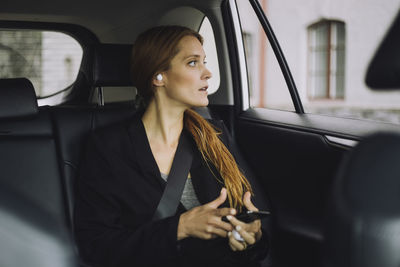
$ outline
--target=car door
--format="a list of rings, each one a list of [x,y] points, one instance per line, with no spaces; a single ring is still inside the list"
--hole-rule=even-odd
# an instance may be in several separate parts
[[[235,139],[244,156],[259,178],[264,191],[271,203],[274,232],[272,239],[271,266],[321,266],[324,233],[324,214],[331,187],[341,163],[351,151],[354,146],[366,136],[376,131],[388,130],[399,131],[398,124],[336,116],[315,114],[304,111],[301,95],[297,88],[277,39],[263,11],[263,1],[252,0],[248,1],[231,0],[225,2],[223,6],[225,28],[230,49],[230,55],[235,101],[234,107],[219,108],[219,112],[231,121]],[[280,75],[280,85],[268,91],[267,104],[263,106],[251,99],[261,87],[266,85],[267,90],[275,85],[268,80]],[[271,68],[269,72],[252,68],[254,61],[260,62],[259,57],[276,62],[261,67]],[[253,28],[258,27],[264,31],[257,37],[248,37]],[[282,95],[285,101],[272,101],[276,95]],[[249,51],[248,47],[258,47],[256,51]],[[251,19],[253,24],[245,26]]]

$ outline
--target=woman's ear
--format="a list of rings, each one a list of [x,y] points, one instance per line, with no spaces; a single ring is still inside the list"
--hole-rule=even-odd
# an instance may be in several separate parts
[[[153,84],[154,86],[158,86],[159,87],[164,85],[163,76],[161,73],[157,74],[153,79]]]

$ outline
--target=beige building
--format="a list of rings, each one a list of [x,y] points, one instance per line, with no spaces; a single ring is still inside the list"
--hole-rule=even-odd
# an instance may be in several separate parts
[[[310,112],[376,119],[400,123],[400,92],[394,91],[375,92],[369,89],[365,83],[365,75],[369,62],[388,28],[399,10],[400,4],[398,0],[365,0],[361,1],[337,0],[260,0],[282,48],[293,75],[306,111]],[[253,106],[262,106],[283,109],[293,109],[285,83],[278,69],[278,65],[271,49],[266,47],[264,38],[256,20],[244,15],[252,12],[251,7],[243,1],[238,0],[239,11],[242,10],[242,26],[245,33],[245,43],[250,46],[248,58],[249,67],[252,78],[252,92],[251,101]]]

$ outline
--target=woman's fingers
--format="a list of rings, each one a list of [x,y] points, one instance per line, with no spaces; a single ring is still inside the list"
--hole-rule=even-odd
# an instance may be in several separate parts
[[[204,233],[204,237],[203,238],[207,239],[211,239],[216,237],[219,236],[225,238],[226,238],[228,232],[233,230],[233,226],[230,223],[222,221],[222,216],[225,216],[229,214],[235,213],[237,212],[233,209],[229,208],[220,208],[222,209],[217,209],[208,214],[206,222],[203,229]]]
[[[236,240],[232,232],[229,232],[228,234],[229,240],[229,244],[232,250],[235,251],[241,251],[246,249],[247,248],[247,244],[244,242],[243,242]]]
[[[232,208],[217,208],[219,209],[215,209],[215,215],[221,217],[229,215],[234,215],[236,214],[236,210]]]
[[[243,222],[239,220],[236,217],[229,215],[227,216],[226,217],[231,224],[235,227],[239,225],[242,227],[246,227],[246,223]]]
[[[216,209],[220,206],[220,205],[224,203],[227,197],[227,193],[226,188],[222,188],[219,196],[214,200],[204,205],[209,207],[211,208]]]
[[[259,232],[261,227],[261,225],[260,220],[256,220],[252,222],[247,224],[239,220],[233,216],[227,216],[227,218],[232,225],[236,228],[236,227],[240,226],[240,228],[249,233],[255,234]]]
[[[228,232],[228,243],[230,247],[232,250],[232,251],[236,251],[237,250],[235,246],[231,243],[232,233],[233,232]]]
[[[210,239],[214,238],[218,236],[225,238],[227,237],[227,233],[233,230],[233,226],[231,224],[224,222],[221,221],[217,216],[216,221],[216,222],[210,223],[206,226],[204,230],[206,239]],[[217,223],[218,218],[220,222],[218,222]],[[210,235],[212,234],[213,236]]]
[[[223,217],[230,215],[236,214],[236,210],[231,208],[220,208],[215,211],[215,215],[209,223],[214,225],[218,227],[227,231],[231,231],[233,230],[233,226],[228,222],[223,221],[222,218]]]
[[[251,194],[248,190],[244,195],[243,200],[245,207],[249,210],[254,211],[258,211],[258,210],[251,201]]]
[[[219,218],[217,218],[215,222],[212,224],[215,225],[217,227],[226,231],[231,231],[233,230],[233,226],[230,223],[224,222]]]
[[[222,229],[215,227],[213,227],[211,231],[212,231],[212,235],[213,234],[220,237],[225,238],[227,237],[228,231],[226,231]]]
[[[247,244],[252,245],[256,242],[255,235],[254,233],[248,232],[243,229],[239,224],[235,229],[237,231]]]

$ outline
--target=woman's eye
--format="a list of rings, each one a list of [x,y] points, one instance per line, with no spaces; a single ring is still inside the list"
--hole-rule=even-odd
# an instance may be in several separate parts
[[[196,66],[196,61],[191,61],[188,63],[190,66],[194,66],[192,67]]]

